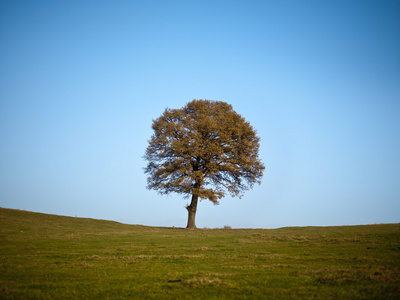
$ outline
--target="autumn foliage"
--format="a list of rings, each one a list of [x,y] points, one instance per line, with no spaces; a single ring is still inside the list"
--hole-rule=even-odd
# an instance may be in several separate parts
[[[253,187],[255,183],[259,184],[265,167],[259,159],[259,137],[257,137],[256,132],[248,122],[233,110],[232,106],[222,101],[198,100],[193,100],[181,109],[167,109],[160,117],[153,121],[152,128],[154,132],[150,140],[144,157],[148,162],[145,172],[148,176],[148,188],[156,190],[161,194],[178,193],[192,198],[191,204],[187,207],[189,213],[188,228],[195,228],[195,216],[198,199],[207,199],[216,204],[227,193],[233,196],[242,196],[243,192]]]

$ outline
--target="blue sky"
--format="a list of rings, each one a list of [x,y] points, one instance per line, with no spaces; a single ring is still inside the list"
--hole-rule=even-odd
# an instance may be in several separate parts
[[[348,225],[400,222],[400,3],[396,1],[47,1],[0,0],[0,206],[63,215],[107,219],[133,224],[185,227],[187,222],[186,201],[181,195],[162,196],[146,189],[145,162],[142,157],[152,132],[150,123],[167,108],[180,108],[193,99],[225,100],[256,129],[261,139],[260,156],[266,167],[261,185],[246,193],[242,199],[225,197],[218,207],[204,200],[198,205],[197,227],[261,227]]]

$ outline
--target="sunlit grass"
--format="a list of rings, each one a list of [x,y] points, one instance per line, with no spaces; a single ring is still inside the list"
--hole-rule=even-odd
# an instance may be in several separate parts
[[[205,229],[192,231],[178,228],[161,228],[126,225],[108,221],[54,216],[0,208],[0,299],[143,299],[150,298],[191,299],[273,298],[320,299],[400,299],[400,224],[341,227],[315,227],[285,228],[272,230],[252,229]]]

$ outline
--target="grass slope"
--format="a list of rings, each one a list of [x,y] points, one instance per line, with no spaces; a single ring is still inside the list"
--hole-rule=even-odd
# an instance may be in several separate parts
[[[128,225],[107,221],[57,216],[0,208],[0,299],[147,299],[152,298],[193,299],[288,299],[400,299],[400,224],[391,224],[363,226],[286,228],[270,230],[260,229],[204,230],[191,231],[175,228],[160,228]]]

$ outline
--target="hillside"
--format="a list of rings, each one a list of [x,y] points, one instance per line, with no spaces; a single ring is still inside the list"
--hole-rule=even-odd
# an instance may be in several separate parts
[[[161,228],[122,224],[110,221],[67,217],[0,208],[0,299],[144,299],[148,298],[223,299],[241,298],[256,299],[264,298],[369,299],[400,299],[400,224],[388,224],[361,226],[323,227],[300,227],[269,230],[264,229],[202,230],[192,231],[176,228]]]

